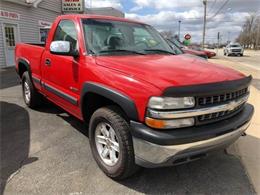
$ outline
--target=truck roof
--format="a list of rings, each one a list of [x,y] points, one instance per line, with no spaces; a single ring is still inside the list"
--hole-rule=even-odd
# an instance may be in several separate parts
[[[145,24],[142,22],[140,22],[135,20],[123,18],[111,16],[98,15],[88,14],[68,14],[66,15],[61,15],[56,18],[61,19],[81,19],[86,18],[86,19],[88,18],[97,19],[112,20],[125,22],[129,22],[141,24]]]

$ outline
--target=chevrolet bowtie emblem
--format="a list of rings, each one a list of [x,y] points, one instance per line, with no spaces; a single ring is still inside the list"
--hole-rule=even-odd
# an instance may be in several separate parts
[[[236,107],[240,105],[240,102],[232,101],[228,104],[228,110],[231,111],[235,109]]]

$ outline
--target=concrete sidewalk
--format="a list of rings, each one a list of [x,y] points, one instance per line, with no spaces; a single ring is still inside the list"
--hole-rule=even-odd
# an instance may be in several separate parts
[[[253,77],[251,92],[249,100],[249,103],[254,104],[255,112],[250,126],[246,132],[247,136],[241,138],[233,145],[229,148],[228,152],[240,158],[242,162],[246,169],[252,184],[253,184],[257,193],[260,194],[260,73],[257,69],[246,66],[242,66],[244,65],[231,61],[226,58],[221,58],[216,59],[211,59],[210,61],[220,64],[224,64],[227,66],[240,71],[247,75],[252,75]]]

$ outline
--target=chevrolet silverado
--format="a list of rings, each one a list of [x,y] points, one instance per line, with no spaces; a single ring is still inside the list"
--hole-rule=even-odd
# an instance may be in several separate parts
[[[105,174],[114,179],[122,179],[128,177],[137,171],[139,167],[158,167],[175,165],[192,161],[208,155],[212,151],[226,148],[244,134],[249,125],[254,109],[247,101],[249,94],[249,86],[252,78],[236,71],[220,65],[214,64],[199,58],[194,58],[187,54],[176,55],[165,39],[151,26],[140,22],[122,18],[82,14],[80,15],[65,15],[57,17],[50,29],[46,44],[17,44],[15,52],[16,70],[21,80],[25,104],[32,109],[41,105],[42,98],[46,98],[86,124],[89,136],[89,141],[94,159]]]

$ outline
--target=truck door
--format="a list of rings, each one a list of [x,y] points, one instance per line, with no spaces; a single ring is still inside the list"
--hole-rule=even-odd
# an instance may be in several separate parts
[[[77,59],[71,56],[67,56],[55,54],[50,53],[49,49],[46,47],[46,51],[42,58],[42,78],[44,91],[48,98],[56,103],[62,107],[66,110],[67,109],[78,117],[80,112],[79,107],[79,100],[80,96],[79,81],[80,65]],[[78,47],[77,31],[74,22],[70,20],[61,20],[57,27],[53,37],[53,41],[68,41],[71,43],[71,47],[74,49]]]

